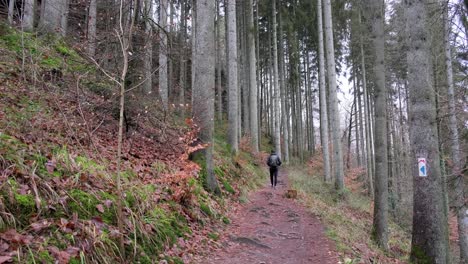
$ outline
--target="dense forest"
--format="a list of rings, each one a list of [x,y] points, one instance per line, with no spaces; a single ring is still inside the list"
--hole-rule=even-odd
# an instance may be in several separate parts
[[[288,168],[307,167],[314,169],[337,203],[351,200],[352,185],[359,183],[360,192],[370,200],[371,227],[367,235],[379,252],[394,252],[392,234],[396,225],[410,234],[410,247],[401,257],[410,263],[468,263],[467,151],[468,47],[468,1],[463,0],[44,0],[0,0],[0,105],[0,262],[41,263],[178,263],[177,257],[164,257],[180,240],[195,244],[212,218],[229,224],[222,208],[229,208],[221,197],[240,195],[239,189],[264,176],[263,166],[267,151],[275,150]],[[182,262],[195,261],[184,257]]]

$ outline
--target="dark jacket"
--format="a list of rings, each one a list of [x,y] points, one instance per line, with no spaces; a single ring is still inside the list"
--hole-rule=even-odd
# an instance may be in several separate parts
[[[281,166],[282,163],[280,158],[276,153],[272,153],[269,157],[267,161],[267,165],[270,167],[277,167]]]

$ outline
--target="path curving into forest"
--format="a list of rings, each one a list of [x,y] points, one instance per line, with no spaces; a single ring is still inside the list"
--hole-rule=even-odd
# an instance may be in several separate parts
[[[288,190],[287,175],[286,170],[280,170],[278,186],[275,191],[268,185],[250,195],[249,202],[234,209],[231,216],[232,224],[225,230],[220,243],[222,247],[195,261],[195,263],[214,263],[239,264],[243,263],[272,264],[289,264],[312,263],[335,264],[339,262],[338,253],[336,253],[334,243],[325,236],[324,227],[318,218],[307,212],[306,208],[294,200],[286,198],[283,194]]]

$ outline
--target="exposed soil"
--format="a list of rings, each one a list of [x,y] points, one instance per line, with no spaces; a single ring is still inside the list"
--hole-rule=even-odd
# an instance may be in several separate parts
[[[284,264],[311,263],[338,263],[339,259],[335,249],[335,244],[324,235],[324,227],[317,218],[307,212],[305,208],[294,200],[283,197],[288,188],[287,171],[281,170],[278,180],[278,185],[274,191],[269,184],[251,195],[247,204],[241,205],[237,208],[233,208],[231,217],[232,223],[221,236],[220,242],[221,247],[196,260],[195,263],[262,263],[267,264],[280,263]]]

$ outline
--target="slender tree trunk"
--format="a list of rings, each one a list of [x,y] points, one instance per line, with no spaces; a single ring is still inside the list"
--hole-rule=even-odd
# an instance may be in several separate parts
[[[194,120],[200,125],[200,139],[209,146],[205,149],[206,167],[206,184],[211,192],[219,193],[219,186],[213,170],[213,143],[214,121],[214,103],[215,73],[215,32],[214,28],[215,0],[196,0],[197,19],[195,26],[196,27],[195,48],[193,52],[194,64],[196,67],[192,70],[194,75],[193,100],[193,112]]]
[[[87,34],[88,38],[88,56],[89,56],[93,58],[95,57],[96,49],[96,34],[97,14],[97,0],[90,0],[89,8],[88,21],[88,30]]]
[[[8,15],[7,19],[9,24],[13,24],[14,13],[16,2],[16,0],[9,0],[8,9]]]
[[[175,10],[174,1],[167,1],[168,8],[170,8],[169,17],[169,25],[167,25],[168,33],[167,40],[168,42],[166,50],[167,54],[168,76],[167,80],[168,82],[168,104],[170,100],[173,103],[174,89],[173,91],[175,77],[174,62],[174,51],[173,47],[174,43],[175,27],[174,19],[175,15]]]
[[[373,231],[373,237],[379,246],[385,250],[388,250],[388,165],[387,142],[387,92],[385,86],[385,60],[384,56],[385,52],[384,25],[384,11],[385,9],[383,0],[368,0],[366,5],[369,10],[369,24],[370,38],[372,42],[372,51],[374,74],[374,89],[375,117],[374,129],[375,155],[375,162],[376,162],[374,175],[375,183],[374,206]]]
[[[164,109],[167,110],[168,108],[168,99],[169,95],[168,84],[168,61],[167,57],[168,47],[168,42],[166,33],[167,27],[167,0],[160,0],[160,8],[159,12],[160,24],[159,36],[160,40],[159,47],[159,90]],[[195,28],[195,32],[198,33],[196,30]],[[194,89],[194,87],[191,88]]]
[[[446,219],[444,213],[444,208],[443,177],[441,172],[436,123],[435,98],[434,83],[431,75],[432,71],[430,51],[430,30],[427,24],[426,1],[406,0],[406,17],[409,27],[407,27],[408,33],[408,51],[407,55],[410,114],[409,118],[410,126],[411,157],[414,162],[413,168],[414,198],[411,261],[418,263],[448,263],[449,252],[447,252],[448,239]]]
[[[23,30],[28,31],[32,31],[34,28],[34,22],[36,5],[36,1],[34,0],[24,0],[23,16],[22,21],[22,26]]]
[[[179,94],[178,92],[179,97],[178,101],[180,109],[180,113],[183,118],[185,115],[185,94],[187,79],[187,55],[186,51],[187,47],[186,48],[187,32],[187,5],[186,0],[181,0],[181,22],[180,31],[181,29],[180,38],[180,60],[179,58],[180,64],[179,89]]]
[[[359,133],[358,132],[360,140],[359,141],[359,147],[361,151],[361,154],[360,167],[362,167],[365,159],[365,154],[364,141],[365,143],[363,128],[364,126],[363,119],[361,94],[361,90],[358,82],[357,80],[356,86],[356,90],[357,88],[356,94],[358,101],[358,106],[357,104],[358,109]]]
[[[360,50],[361,60],[362,82],[363,92],[364,106],[365,128],[366,147],[367,165],[366,164],[367,170],[367,177],[368,179],[369,193],[372,198],[374,195],[374,187],[372,159],[373,159],[372,150],[372,142],[370,124],[370,120],[369,116],[370,116],[369,102],[367,94],[367,74],[365,62],[365,57],[363,39],[362,32],[360,35]],[[361,14],[361,10],[359,10],[359,21],[362,29]]]
[[[452,175],[456,176],[455,187],[455,193],[456,197],[455,208],[457,216],[460,254],[460,263],[468,263],[468,209],[466,204],[464,181],[464,176],[461,170],[462,168],[462,160],[460,156],[460,147],[458,130],[457,125],[456,110],[454,90],[453,76],[452,59],[450,39],[450,30],[447,11],[448,12],[448,3],[444,3],[446,10],[444,11],[445,51],[445,61],[447,74],[448,90],[448,99],[449,107],[448,111],[450,136],[451,140],[450,144],[452,160],[453,164],[452,169]]]
[[[257,90],[256,67],[255,38],[254,34],[253,7],[252,0],[247,0],[248,9],[247,20],[247,34],[249,54],[250,84],[250,131],[252,150],[257,153],[259,149],[258,126],[258,121]]]
[[[356,74],[353,74],[353,87],[355,107],[354,112],[355,110],[356,118],[355,126],[356,150],[356,156],[357,166],[360,168],[362,166],[361,159],[361,150],[360,146],[361,138],[359,133],[360,129],[360,119],[361,117],[359,113],[360,109],[359,110],[360,105],[358,101],[359,97],[358,90],[356,82]]]
[[[65,37],[67,33],[68,28],[68,24],[69,6],[69,1],[71,0],[62,0],[61,5],[63,12],[62,10],[62,14],[60,22],[61,27],[60,34],[63,37]]]
[[[276,0],[273,0],[272,7],[272,16],[273,38],[272,42],[273,48],[273,74],[274,86],[273,84],[274,93],[273,91],[274,97],[274,142],[276,151],[279,156],[282,157],[281,147],[280,126],[280,102],[279,98],[280,94],[279,89],[280,91],[279,83],[278,63],[277,32],[276,9]]]
[[[124,9],[123,11],[124,1],[120,0],[120,4],[118,24],[118,36],[121,48],[123,62],[122,60],[123,65],[120,78],[120,92],[119,90],[120,98],[119,120],[118,139],[117,168],[117,190],[119,194],[117,201],[117,220],[118,228],[121,233],[119,237],[119,244],[123,262],[125,259],[125,251],[124,238],[123,234],[124,230],[123,223],[124,225],[123,205],[122,202],[123,198],[122,193],[123,193],[121,179],[121,161],[122,157],[123,135],[124,120],[125,98],[126,83],[125,81],[127,77],[129,64],[128,52],[130,44],[130,40],[133,30],[133,23],[129,24],[127,29],[124,25]]]
[[[153,84],[152,71],[153,44],[152,42],[153,36],[152,29],[152,25],[150,20],[153,14],[153,7],[152,0],[145,0],[144,4],[145,24],[145,40],[144,51],[145,57],[143,58],[144,64],[144,75],[145,81],[142,86],[143,93],[149,95],[152,91],[152,82]]]
[[[237,62],[238,58],[237,49],[236,10],[236,1],[226,1],[226,9],[227,37],[226,47],[227,59],[228,99],[229,97],[228,104],[228,138],[231,149],[234,153],[238,152],[238,128],[239,124],[238,113],[238,69]]]
[[[289,137],[287,121],[286,100],[286,95],[284,65],[283,37],[282,24],[282,19],[281,12],[278,12],[278,24],[277,28],[279,31],[277,38],[278,54],[279,66],[278,64],[279,70],[279,82],[280,88],[281,110],[281,120],[284,140],[283,138],[283,145],[282,149],[283,153],[282,159],[283,157],[285,162],[287,165],[289,162]]]
[[[322,0],[317,0],[317,9],[318,31],[319,61],[319,76],[320,116],[320,129],[322,150],[323,154],[324,166],[324,180],[329,183],[332,179],[330,169],[330,161],[329,144],[328,117],[326,91],[327,86],[325,82],[325,68],[324,45],[323,33],[322,12]]]
[[[329,83],[330,101],[331,105],[330,106],[332,129],[333,146],[334,156],[333,154],[334,161],[335,185],[338,190],[342,190],[344,187],[344,173],[343,162],[342,147],[340,139],[340,133],[341,129],[340,124],[340,116],[339,112],[337,94],[336,70],[334,54],[335,55],[334,49],[333,32],[331,6],[330,0],[324,0],[324,16],[325,34],[327,49],[326,48],[327,62],[327,70]]]
[[[241,70],[240,79],[242,83],[242,100],[241,104],[242,108],[242,127],[243,135],[248,135],[250,132],[250,116],[249,103],[250,105],[249,96],[250,85],[249,72],[250,74],[249,63],[247,33],[248,30],[246,24],[247,9],[248,7],[245,1],[239,1],[240,13],[240,25],[241,23],[240,32],[240,37],[241,49],[240,49],[242,64],[239,68]]]
[[[221,27],[220,4],[220,0],[216,0],[217,15],[216,30],[216,38],[217,48],[216,46],[217,54],[216,58],[217,60],[216,72],[216,76],[217,84],[216,82],[217,98],[217,106],[218,120],[222,120],[223,116],[223,112],[222,87],[222,48]]]

